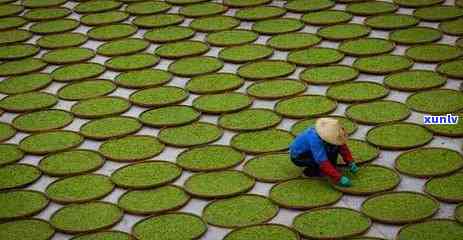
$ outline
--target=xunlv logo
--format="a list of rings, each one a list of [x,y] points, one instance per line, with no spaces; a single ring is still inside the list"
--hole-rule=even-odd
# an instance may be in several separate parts
[[[446,114],[448,115],[433,116],[429,115],[425,115],[423,118],[424,124],[428,125],[437,124],[457,124],[459,119],[459,117],[451,114]]]

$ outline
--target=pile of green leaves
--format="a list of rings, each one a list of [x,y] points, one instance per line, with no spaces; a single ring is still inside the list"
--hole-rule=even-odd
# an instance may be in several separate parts
[[[201,3],[188,5],[183,7],[179,10],[179,13],[187,17],[193,18],[202,17],[220,14],[226,12],[229,8],[219,3],[205,2],[205,3]]]
[[[86,123],[80,127],[80,133],[86,137],[92,139],[102,140],[105,139],[125,136],[136,132],[142,128],[142,125],[138,119],[136,118],[124,116],[119,116],[117,117],[111,117],[93,120]]]
[[[50,218],[50,222],[53,227],[59,231],[70,233],[82,233],[94,231],[111,227],[121,220],[123,216],[123,211],[113,204],[108,202],[101,202],[98,201],[81,204],[72,204],[61,208],[54,213]]]
[[[131,55],[114,57],[105,62],[105,66],[110,69],[118,71],[124,71],[137,70],[154,66],[160,61],[159,57],[153,54],[145,53],[138,53]]]
[[[463,189],[460,187],[463,182],[463,172],[458,172],[448,176],[432,178],[426,182],[425,187],[425,191],[429,194],[442,201],[451,203],[463,201]]]
[[[286,9],[280,7],[272,6],[255,6],[257,7],[253,7],[240,9],[236,12],[234,16],[239,19],[241,20],[248,21],[254,21],[263,20],[271,18],[275,18],[280,17],[286,13]]]
[[[406,28],[416,26],[419,22],[420,21],[416,18],[407,14],[383,14],[385,15],[380,15],[368,17],[364,20],[364,24],[372,28],[376,29],[389,30]]]
[[[131,105],[129,101],[123,98],[117,97],[97,97],[99,98],[94,98],[78,102],[71,107],[71,112],[78,116],[82,118],[97,118],[102,117],[119,114],[124,112],[128,110]]]
[[[0,204],[3,206],[0,210],[0,220],[6,220],[25,217],[33,215],[39,212],[43,209],[48,205],[49,201],[45,195],[41,192],[29,190],[13,190],[11,191],[6,191],[0,192]]]
[[[237,75],[230,73],[211,73],[213,74],[201,75],[193,78],[189,80],[186,84],[185,89],[192,93],[201,94],[207,94],[218,93],[222,92],[236,89],[240,87],[244,84],[244,79],[243,79]]]
[[[427,125],[426,127],[432,132],[437,135],[439,135],[451,137],[459,137],[463,136],[463,121],[458,121],[458,123],[456,124],[447,124],[449,125],[441,124]],[[459,118],[463,117],[462,115],[463,115],[462,113],[458,113]]]
[[[124,211],[135,214],[158,214],[167,211],[177,209],[186,204],[190,200],[190,196],[181,188],[174,185],[168,185],[152,189],[142,190],[136,190],[130,191],[121,196],[118,201],[118,206],[125,210]]]
[[[138,28],[136,26],[129,24],[124,24],[118,23],[120,24],[114,24],[102,26],[97,27],[93,28],[87,32],[88,37],[95,40],[105,41],[118,39],[127,37],[132,35],[136,32]]]
[[[41,21],[52,20],[61,19],[71,14],[72,11],[70,9],[62,7],[53,7],[49,8],[39,8],[30,10],[26,12],[23,16],[25,19],[32,21]]]
[[[304,0],[300,1],[295,1],[289,2],[285,4],[285,8],[292,12],[311,12],[318,11],[330,8],[334,6],[335,4],[333,1],[329,0],[321,0],[313,1],[307,0]]]
[[[276,112],[286,117],[295,118],[301,118],[312,117],[326,114],[335,110],[337,106],[336,102],[322,95],[303,95],[279,101],[274,107]]]
[[[290,159],[289,155],[286,153],[276,153],[272,154],[268,154],[256,157],[246,162],[242,170],[260,181],[265,182],[278,182],[300,177],[303,169],[294,165]]]
[[[0,168],[0,190],[22,187],[30,184],[34,182],[40,178],[42,174],[40,170],[33,165],[25,164],[10,164]]]
[[[238,75],[244,78],[254,80],[275,78],[282,77],[289,75],[295,71],[296,67],[292,64],[285,61],[273,60],[262,60],[255,62],[246,64],[241,66],[238,70]]]
[[[340,200],[343,194],[337,190],[333,189],[327,181],[320,179],[294,179],[275,185],[270,191],[269,195],[270,199],[279,205],[286,208],[303,209],[307,209],[329,205],[333,204]]]
[[[1,108],[7,111],[18,112],[23,112],[43,109],[48,108],[56,104],[58,100],[56,96],[49,93],[43,92],[29,92],[15,95],[11,95],[0,100],[0,108]]]
[[[0,75],[1,77],[5,76],[16,75],[26,74],[32,72],[38,71],[46,67],[47,63],[37,58],[28,58],[24,59],[11,61],[7,61],[0,64]]]
[[[11,221],[0,224],[0,239],[36,239],[40,240],[49,239],[54,235],[55,231],[50,225],[49,223],[43,220],[37,219],[25,219],[21,220]]]
[[[96,77],[100,75],[105,71],[105,67],[103,65],[96,63],[81,63],[77,64],[69,65],[56,68],[52,73],[53,80],[61,82],[66,82],[86,79]]]
[[[190,123],[198,119],[202,114],[189,106],[175,105],[174,106],[170,106],[148,110],[141,113],[139,117],[140,120],[143,124],[154,127],[168,127],[182,125]]]
[[[362,212],[376,221],[387,223],[402,224],[420,221],[430,217],[436,213],[440,206],[438,202],[424,194],[413,192],[389,192],[371,197],[364,201],[362,205]]]
[[[72,19],[59,19],[57,20],[45,21],[36,23],[32,25],[29,29],[31,32],[38,34],[49,34],[66,32],[71,31],[77,28],[80,24],[80,22],[76,20]]]
[[[52,64],[66,64],[82,62],[90,59],[94,57],[95,57],[95,53],[92,49],[86,48],[73,47],[69,48],[52,50],[43,55],[42,58],[45,62]]]
[[[128,4],[125,10],[127,12],[134,15],[146,15],[155,14],[168,11],[171,7],[171,5],[165,2],[151,1],[146,2],[142,1],[144,2],[136,2]]]
[[[160,107],[170,105],[184,101],[188,97],[188,93],[183,89],[178,87],[172,86],[166,86],[162,87],[143,89],[135,92],[129,96],[130,101],[137,105],[148,107]]]
[[[456,112],[463,109],[463,94],[462,92],[450,89],[438,89],[434,90],[431,90],[419,92],[415,94],[409,96],[406,101],[406,104],[412,109],[419,112],[430,113],[434,114]]]
[[[170,162],[164,161],[146,161],[144,162],[127,165],[118,169],[111,174],[111,181],[120,187],[135,189],[141,189],[150,188],[158,186],[164,185],[173,181],[179,177],[182,173],[182,169]]]
[[[224,113],[239,111],[240,110],[250,106],[252,103],[252,99],[248,96],[244,94],[236,92],[231,92],[229,93],[225,93],[209,95],[204,95],[197,98],[193,101],[192,106],[202,112],[217,114]]]
[[[10,164],[18,161],[24,157],[24,153],[20,150],[18,146],[14,144],[0,144],[0,153],[2,157],[0,159],[0,166],[2,166],[6,164]]]
[[[212,142],[217,140],[223,135],[223,131],[215,125],[210,123],[201,122],[194,123],[182,126],[167,128],[161,130],[158,135],[159,139],[163,142],[169,145],[181,147],[187,147],[191,146],[204,144]]]
[[[290,52],[287,57],[288,61],[297,65],[307,66],[318,65],[323,65],[335,63],[340,61],[344,58],[344,54],[336,49],[320,47],[315,47],[306,49]]]
[[[127,88],[146,88],[159,86],[164,84],[168,82],[172,79],[172,74],[166,71],[159,69],[145,69],[143,70],[131,71],[118,75],[115,79],[115,83],[120,86]]]
[[[341,10],[322,10],[324,11],[319,11],[311,12],[307,13],[302,16],[301,20],[307,24],[316,25],[326,25],[339,24],[343,23],[348,22],[353,18],[352,14],[349,13]]]
[[[10,17],[5,17],[0,19],[0,30],[3,31],[15,29],[20,27],[27,23],[27,22],[23,17],[17,16],[12,16]]]
[[[355,15],[365,16],[372,15],[378,15],[395,12],[399,7],[393,3],[387,2],[377,1],[373,1],[371,2],[351,3],[346,6],[346,11],[351,13]]]
[[[264,130],[240,133],[234,136],[231,141],[231,146],[241,151],[252,154],[281,151],[288,149],[289,145],[292,141],[294,137],[288,132],[284,130],[276,129],[271,129],[267,130]]]
[[[439,5],[435,6],[431,6],[418,9],[412,13],[414,16],[421,20],[430,21],[442,21],[454,19],[463,16],[463,9],[460,8],[455,6],[445,5]]]
[[[302,80],[312,84],[319,85],[339,83],[353,80],[359,76],[359,71],[349,66],[343,65],[331,65],[329,66],[323,66],[308,68],[301,72],[299,77]]]
[[[51,75],[44,73],[32,73],[26,75],[16,76],[8,78],[0,82],[0,93],[10,95],[28,92],[36,90],[41,89],[49,85],[52,81]]]
[[[378,38],[362,38],[360,39],[352,40],[341,43],[338,47],[339,51],[340,51],[348,55],[359,56],[363,56],[383,54],[391,51],[395,48],[395,44],[392,42],[384,39]]]
[[[17,131],[9,124],[8,123],[0,122],[0,142],[1,142],[5,141],[9,139],[15,135]]]
[[[459,78],[459,79],[463,78],[463,60],[453,60],[455,61],[451,61],[440,64],[437,68],[436,71],[444,75],[454,78]]]
[[[155,54],[161,57],[166,58],[179,58],[198,55],[201,55],[209,50],[208,45],[202,42],[198,41],[188,40],[184,40],[186,41],[181,41],[177,42],[169,43],[162,45],[155,50]]]
[[[450,35],[461,35],[463,34],[463,30],[462,25],[463,25],[463,21],[460,17],[460,19],[458,19],[450,21],[446,21],[439,24],[439,29],[440,29],[444,32]]]
[[[382,55],[369,57],[359,58],[354,61],[353,66],[355,68],[362,72],[374,74],[386,74],[400,71],[408,69],[412,67],[414,63],[411,59],[400,55],[393,55],[385,54],[387,55]]]
[[[17,42],[22,42],[27,40],[31,38],[32,37],[32,33],[28,31],[20,29],[12,29],[14,30],[3,31],[1,36],[0,37],[0,44],[9,44]]]
[[[185,77],[200,75],[215,72],[221,69],[224,64],[218,59],[213,57],[205,56],[200,57],[195,57],[183,58],[178,60],[174,62],[169,65],[168,70],[174,74]]]
[[[44,154],[56,152],[68,149],[73,148],[79,145],[84,141],[84,137],[72,131],[63,130],[61,131],[56,131],[44,132],[31,135],[25,138],[20,142],[19,147],[24,151],[33,154]]]
[[[0,46],[0,60],[12,60],[17,59],[34,56],[35,55],[40,51],[40,48],[34,45],[28,44],[14,44],[16,45],[12,45]]]
[[[247,88],[248,95],[258,98],[265,99],[277,99],[297,95],[304,92],[308,88],[303,82],[297,81],[290,79],[277,79],[275,80],[270,80],[258,82],[254,83]]]
[[[396,123],[383,125],[375,127],[371,129],[367,132],[366,140],[370,143],[383,149],[408,149],[424,145],[433,139],[433,134],[425,128],[419,125],[403,122],[405,123]]]
[[[122,4],[121,2],[110,0],[103,0],[101,1],[92,1],[84,2],[80,3],[74,7],[74,11],[78,13],[83,14],[98,12],[102,12],[111,10],[119,8]]]
[[[217,200],[207,205],[203,211],[203,219],[210,224],[215,226],[228,227],[226,228],[248,226],[265,222],[273,218],[277,213],[279,209],[277,205],[273,204],[270,200],[265,197],[258,195],[251,195],[245,194],[235,197],[221,200]]]
[[[187,213],[169,213],[164,215],[154,216],[142,220],[134,225],[132,233],[139,239],[157,239],[161,240],[176,239],[199,239],[207,230],[207,226],[199,216]]]
[[[118,23],[123,21],[129,18],[130,16],[131,15],[126,12],[120,11],[108,11],[106,12],[89,14],[81,16],[80,20],[82,24],[91,26],[95,26],[111,24]]]
[[[463,233],[463,225],[459,223],[449,219],[434,219],[406,226],[401,229],[397,235],[398,239],[403,240],[416,240],[421,239],[438,240],[443,239],[454,240],[458,240]]]
[[[104,175],[92,174],[86,175],[80,175],[66,178],[62,178],[48,185],[45,191],[48,197],[53,201],[61,203],[67,203],[86,202],[92,200],[99,199],[109,194],[114,188],[114,184],[110,181],[108,177]]]
[[[429,44],[427,45],[416,46],[408,48],[405,52],[406,56],[407,56],[416,61],[423,62],[431,62],[429,63],[447,61],[452,60],[458,58],[463,55],[463,50],[455,46],[450,45],[446,44]]]
[[[341,187],[336,185],[333,185],[335,188],[347,194],[356,195],[368,195],[391,190],[395,188],[400,182],[400,175],[393,170],[379,165],[375,165],[371,164],[371,165],[362,166],[359,171],[355,174],[346,171],[344,174],[350,178],[352,182],[352,186],[348,188]]]
[[[276,19],[271,19],[259,21],[254,24],[253,23],[252,30],[254,31],[263,34],[272,35],[276,34],[280,34],[298,31],[299,30],[303,28],[304,26],[303,22],[298,19],[290,18],[274,18]]]
[[[403,174],[420,177],[427,177],[445,175],[463,168],[463,156],[456,151],[444,148],[422,148],[403,153],[396,158],[395,163],[395,168]]]
[[[190,194],[197,197],[204,198],[217,198],[228,197],[240,194],[248,191],[255,185],[255,180],[246,174],[240,171],[234,170],[227,170],[223,171],[217,171],[206,173],[198,173],[191,176],[185,181],[184,186],[186,191]]]
[[[73,47],[81,45],[85,43],[88,39],[87,35],[81,33],[71,32],[69,33],[64,33],[58,34],[46,35],[38,39],[36,43],[39,46],[43,48],[50,49],[60,48]]]
[[[240,23],[240,21],[239,20],[229,16],[224,16],[218,15],[220,16],[216,16],[200,18],[195,19],[190,23],[190,27],[195,30],[202,32],[214,32],[218,31],[227,30],[237,27]]]
[[[104,80],[96,79],[98,80],[89,80],[76,83],[69,84],[59,89],[57,93],[57,96],[62,99],[71,101],[82,100],[98,97],[104,96],[114,91],[117,87],[112,81]]]
[[[250,130],[260,130],[275,126],[281,121],[281,117],[272,111],[265,109],[250,109],[242,111],[221,116],[218,121],[219,126],[226,129],[242,131],[241,130],[247,131]]]
[[[148,47],[150,43],[146,41],[141,39],[135,38],[128,38],[126,39],[118,40],[110,42],[105,43],[101,45],[97,48],[97,53],[101,55],[108,56],[113,56],[131,54],[136,53],[142,51]]]
[[[104,142],[100,146],[99,150],[102,155],[114,161],[134,161],[146,159],[153,157],[161,153],[164,149],[164,145],[161,143],[154,137],[142,135],[132,135],[121,138],[108,140]]]
[[[238,29],[236,30],[228,30],[216,32],[211,33],[207,35],[205,40],[210,44],[216,46],[230,46],[244,44],[253,42],[257,39],[258,35],[258,34],[248,30]]]
[[[433,71],[427,70],[411,70],[392,74],[384,78],[384,83],[387,87],[398,90],[403,91],[410,91],[425,90],[442,86],[447,82],[446,78]]]
[[[430,43],[438,40],[442,38],[442,33],[438,30],[433,28],[427,27],[423,27],[412,27],[404,29],[401,29],[393,31],[389,34],[389,39],[395,42],[402,44],[419,44]]]
[[[132,22],[135,25],[144,28],[158,28],[165,27],[182,23],[184,21],[184,17],[178,14],[154,14],[156,15],[136,16]]]
[[[273,49],[265,45],[257,44],[247,44],[233,47],[225,48],[220,51],[218,55],[219,58],[227,62],[237,63],[241,63],[245,62],[254,61],[266,58],[273,54]]]
[[[66,126],[72,122],[74,118],[72,114],[66,111],[62,110],[58,110],[50,109],[51,110],[37,111],[17,116],[12,123],[15,128],[22,131],[26,132],[30,132],[45,131],[62,128],[62,127]]]
[[[176,162],[179,166],[190,171],[209,171],[225,169],[230,168],[241,163],[244,159],[244,155],[238,151],[228,146],[220,145],[208,145],[204,146],[198,147],[186,150],[177,156]]]
[[[364,103],[353,105],[347,108],[345,114],[350,118],[357,122],[367,124],[380,124],[394,122],[403,120],[409,117],[411,113],[407,105],[402,103],[388,100],[373,101],[375,102]]]
[[[341,238],[359,235],[366,231],[370,228],[371,220],[355,210],[344,208],[322,208],[315,210],[305,212],[295,217],[293,221],[293,227],[303,236],[307,238]]]
[[[314,34],[310,33],[305,33],[297,32],[295,33],[289,33],[276,35],[270,38],[267,42],[268,45],[273,48],[284,51],[294,50],[301,49],[313,46],[317,44],[321,41],[321,38]]]
[[[99,168],[105,163],[104,159],[98,152],[87,150],[79,149],[81,150],[74,150],[63,152],[54,153],[42,158],[38,165],[41,171],[48,175],[61,177],[64,176],[69,176],[90,172]]]
[[[132,240],[133,236],[125,232],[120,231],[116,230],[106,230],[108,231],[103,231],[79,235],[73,238],[72,240],[100,240],[105,239],[124,240]]]
[[[247,227],[239,228],[228,233],[224,238],[224,240],[239,240],[243,239],[256,240],[278,240],[282,239],[291,240],[298,240],[299,238],[298,234],[293,230],[283,225],[275,224],[261,224],[259,225],[251,226]]]
[[[364,25],[352,23],[348,23],[344,24],[339,24],[320,28],[317,33],[321,37],[329,40],[338,41],[357,38],[369,35],[370,31],[372,30],[368,27]]]

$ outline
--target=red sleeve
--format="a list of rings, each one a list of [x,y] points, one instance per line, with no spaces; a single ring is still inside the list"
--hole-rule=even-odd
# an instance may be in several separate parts
[[[348,163],[352,162],[353,158],[351,153],[349,149],[346,144],[339,146],[339,151],[345,163],[350,164]]]
[[[320,169],[322,172],[324,174],[329,177],[330,177],[333,182],[337,183],[341,177],[341,175],[330,162],[331,161],[325,160],[320,164]]]

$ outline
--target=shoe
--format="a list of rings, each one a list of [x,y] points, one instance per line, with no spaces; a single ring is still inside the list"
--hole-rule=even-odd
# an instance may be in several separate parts
[[[323,177],[323,174],[319,171],[315,169],[308,167],[306,167],[303,171],[304,176],[309,177]]]

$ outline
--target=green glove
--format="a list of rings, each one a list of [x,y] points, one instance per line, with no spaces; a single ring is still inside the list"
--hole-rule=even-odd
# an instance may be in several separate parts
[[[351,187],[352,185],[351,181],[348,177],[344,176],[342,176],[338,182],[337,184],[342,187]]]
[[[359,167],[357,166],[355,162],[351,162],[350,167],[350,172],[354,174],[358,172],[359,171]]]

